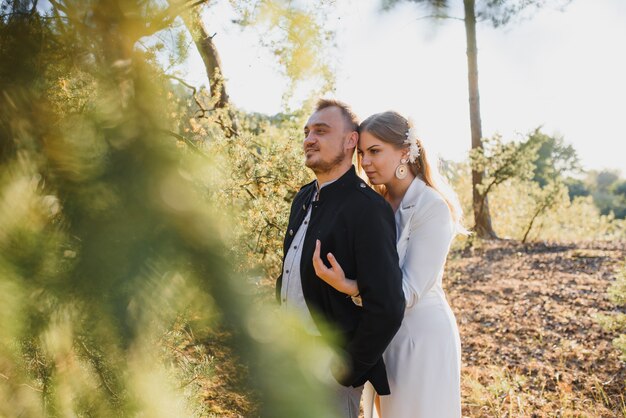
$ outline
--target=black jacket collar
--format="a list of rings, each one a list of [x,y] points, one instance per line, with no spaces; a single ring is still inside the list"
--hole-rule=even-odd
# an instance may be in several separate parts
[[[320,190],[319,201],[322,202],[326,200],[330,200],[345,195],[346,191],[360,179],[357,175],[353,164],[348,171],[336,180],[330,184],[324,187]],[[317,186],[314,181],[314,186],[317,187]],[[315,189],[313,189],[313,193],[315,193]]]

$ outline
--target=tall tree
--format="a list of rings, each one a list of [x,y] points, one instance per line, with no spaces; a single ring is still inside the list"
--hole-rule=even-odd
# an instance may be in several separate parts
[[[286,79],[285,104],[290,97],[296,84],[305,80],[321,80],[321,84],[317,90],[327,91],[332,89],[334,77],[330,67],[331,60],[320,56],[327,50],[333,38],[322,24],[330,6],[322,4],[310,5],[283,0],[230,0],[236,17],[232,23],[248,30],[255,31],[259,33],[259,45],[272,51],[279,64],[278,70],[282,72]],[[200,108],[200,118],[212,114],[211,122],[217,123],[228,137],[238,134],[240,129],[237,113],[231,104],[227,90],[227,82],[219,51],[214,39],[217,33],[203,12],[208,8],[213,7],[214,3],[207,0],[167,0],[168,7],[161,9],[157,16],[162,16],[162,20],[150,26],[152,34],[162,29],[173,31],[180,35],[180,28],[172,24],[179,16],[182,21],[204,63],[209,87],[209,100],[207,104],[196,95],[196,89],[177,76],[169,76],[187,87],[193,89],[195,102]]]
[[[468,70],[468,82],[471,132],[471,145],[473,150],[482,149],[482,125],[481,121],[478,76],[478,55],[476,35],[476,21],[475,0],[464,0],[464,18],[466,34]],[[482,192],[476,186],[482,183],[485,172],[474,167],[472,168],[473,202],[474,220],[475,224],[474,229],[478,236],[485,238],[497,238],[496,234],[492,226],[488,202],[488,195],[486,191]]]
[[[478,21],[488,20],[495,28],[508,23],[510,19],[527,8],[540,6],[544,4],[545,0],[481,0],[476,5],[476,0],[463,0],[464,14],[463,20],[465,25],[468,69],[468,83],[471,137],[471,149],[480,151],[483,147],[482,141],[483,137],[482,132],[478,72],[478,52],[476,32],[476,25]],[[487,193],[479,189],[485,175],[483,170],[472,168],[472,183],[474,222],[474,230],[479,237],[486,238],[498,238],[492,226]],[[452,2],[448,0],[405,0],[411,2],[425,5],[435,11],[431,17],[439,19],[444,18],[454,18],[446,14]],[[404,0],[383,0],[383,7],[387,9]],[[569,0],[561,0],[566,3]]]
[[[215,109],[224,109],[227,113],[227,120],[221,117],[217,117],[217,122],[221,125],[226,135],[237,134],[239,129],[236,114],[230,106],[230,101],[226,89],[226,85],[221,60],[216,46],[206,24],[202,18],[201,3],[197,6],[183,11],[180,15],[187,29],[191,35],[195,45],[203,61],[209,83],[209,87],[212,107]],[[170,7],[176,7],[185,1],[177,0],[168,0]]]

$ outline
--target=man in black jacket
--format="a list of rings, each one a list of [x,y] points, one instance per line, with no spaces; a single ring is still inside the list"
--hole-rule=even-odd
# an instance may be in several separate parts
[[[342,338],[341,350],[345,351],[348,363],[348,373],[332,372],[338,382],[336,391],[345,417],[356,418],[363,385],[368,379],[380,395],[389,394],[389,387],[382,357],[383,352],[399,328],[403,317],[405,304],[402,288],[402,274],[398,264],[395,223],[392,209],[384,199],[364,183],[356,174],[352,159],[358,140],[358,121],[348,106],[335,100],[321,100],[304,128],[304,141],[305,165],[315,173],[317,180],[305,185],[294,198],[284,243],[283,271],[277,282],[277,296],[282,305],[291,308],[300,314],[309,332],[318,336],[323,328],[315,321],[324,321],[334,326]],[[337,291],[316,276],[312,261],[316,240],[321,240],[321,254],[332,253],[348,277],[357,281],[363,307],[356,306],[351,298]]]

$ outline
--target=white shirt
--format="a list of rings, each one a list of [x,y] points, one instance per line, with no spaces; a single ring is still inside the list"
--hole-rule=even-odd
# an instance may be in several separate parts
[[[284,262],[281,290],[281,305],[285,308],[295,312],[299,315],[304,327],[309,334],[319,336],[320,332],[315,324],[307,305],[303,294],[300,269],[302,254],[302,248],[310,220],[312,208],[309,204],[305,218],[296,233],[287,252]],[[319,195],[319,190],[335,181],[325,182],[319,189],[313,199],[316,200]]]

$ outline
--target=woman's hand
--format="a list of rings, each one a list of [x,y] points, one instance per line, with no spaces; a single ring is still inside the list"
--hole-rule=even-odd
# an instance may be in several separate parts
[[[319,240],[316,240],[316,245],[312,260],[316,275],[338,291],[351,296],[355,296],[359,294],[358,286],[356,281],[346,278],[343,270],[331,252],[327,254],[327,258],[331,265],[331,268],[326,267],[320,256],[321,244]]]

